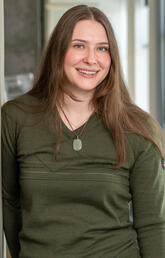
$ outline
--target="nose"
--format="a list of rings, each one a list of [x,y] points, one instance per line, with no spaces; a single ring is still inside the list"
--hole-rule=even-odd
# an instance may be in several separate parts
[[[96,56],[95,49],[91,49],[89,48],[86,52],[84,59],[84,63],[85,62],[89,64],[96,64],[97,61],[95,60],[97,59]]]

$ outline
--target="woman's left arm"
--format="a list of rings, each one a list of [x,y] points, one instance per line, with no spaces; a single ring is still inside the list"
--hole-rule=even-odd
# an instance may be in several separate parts
[[[150,142],[145,140],[143,147],[143,149],[138,156],[131,172],[130,179],[130,185],[132,196],[133,209],[134,219],[134,226],[137,232],[140,251],[142,258],[165,258],[165,171],[162,162],[162,158],[158,150],[155,145]]]

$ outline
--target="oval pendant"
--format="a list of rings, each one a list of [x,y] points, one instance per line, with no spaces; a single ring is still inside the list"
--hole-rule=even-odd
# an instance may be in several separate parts
[[[73,140],[73,149],[76,151],[80,151],[82,148],[82,143],[81,139],[77,138]]]

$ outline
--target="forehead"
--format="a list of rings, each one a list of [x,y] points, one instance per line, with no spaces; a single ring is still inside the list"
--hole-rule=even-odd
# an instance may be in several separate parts
[[[108,42],[108,40],[107,36],[106,31],[102,24],[94,20],[83,20],[78,22],[77,22],[74,28],[72,36],[72,40],[77,39],[82,39],[88,41],[96,41],[100,42],[104,41]]]

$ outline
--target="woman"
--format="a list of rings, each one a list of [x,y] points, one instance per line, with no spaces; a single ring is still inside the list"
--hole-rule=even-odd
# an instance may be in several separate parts
[[[3,106],[3,172],[4,228],[9,248],[13,258],[86,258],[134,258],[138,257],[149,258],[165,258],[165,177],[163,169],[161,140],[160,133],[161,129],[151,116],[136,106],[131,100],[122,78],[118,50],[113,30],[108,20],[100,10],[83,5],[79,5],[72,8],[63,15],[53,32],[41,62],[40,72],[34,86],[31,91],[15,100],[10,101]],[[131,201],[133,208],[133,222],[130,213]]]

